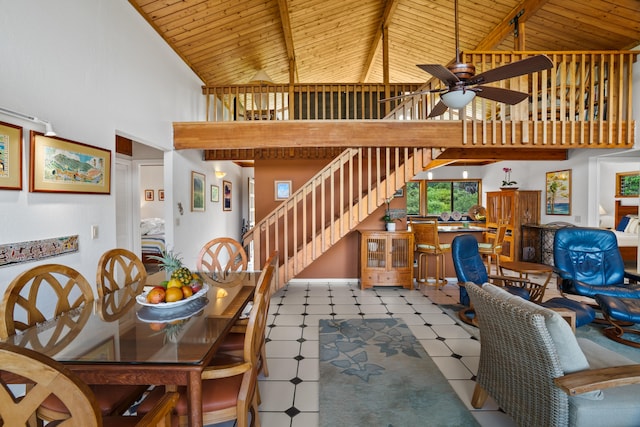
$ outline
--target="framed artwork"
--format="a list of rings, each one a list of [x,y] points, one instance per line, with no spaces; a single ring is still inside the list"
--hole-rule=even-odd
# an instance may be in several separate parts
[[[232,209],[232,183],[229,181],[223,181],[223,210],[226,211],[231,211]]]
[[[216,185],[211,185],[211,201],[214,202],[219,202],[219,187]]]
[[[22,127],[7,123],[0,122],[0,189],[11,190],[22,190],[22,144],[23,132]]]
[[[288,199],[291,195],[291,191],[292,181],[288,180],[289,181],[282,181],[276,180],[274,182],[274,186],[275,200],[284,200]]]
[[[394,193],[393,197],[395,198],[404,197],[404,189],[402,188],[399,189],[394,192]]]
[[[545,196],[546,214],[549,215],[571,215],[571,170],[561,170],[561,171],[546,172],[546,192]]]
[[[206,177],[204,174],[192,171],[191,178],[192,176],[191,195],[191,211],[196,212],[201,212],[205,211],[205,199]]]
[[[164,191],[163,189],[159,189],[158,192],[158,200],[160,201],[164,201],[165,195]]]
[[[111,151],[81,143],[57,137],[50,137],[38,132],[30,131],[30,173],[29,192],[40,192],[81,193],[94,194],[110,194]]]
[[[148,189],[144,191],[145,197],[145,201],[153,201],[154,199],[154,190]]]

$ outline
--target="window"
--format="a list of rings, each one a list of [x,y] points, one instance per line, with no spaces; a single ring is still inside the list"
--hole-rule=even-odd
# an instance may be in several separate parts
[[[444,212],[451,212],[456,211],[462,213],[468,212],[469,208],[480,203],[480,180],[430,180],[426,181],[414,181],[407,183],[406,187],[407,199],[407,215],[434,216],[438,216]]]
[[[636,197],[639,195],[640,171],[633,172],[616,173],[616,193],[615,197]]]

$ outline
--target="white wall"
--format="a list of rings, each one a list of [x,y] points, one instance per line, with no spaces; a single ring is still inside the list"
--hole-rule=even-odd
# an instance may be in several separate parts
[[[140,207],[140,215],[141,219],[148,218],[164,218],[165,202],[159,199],[159,190],[164,190],[164,185],[163,176],[164,170],[163,165],[150,165],[139,165],[140,175],[139,174],[140,185],[140,195],[139,199]],[[146,193],[149,189],[152,194],[152,200],[147,200]]]
[[[127,136],[165,151],[172,149],[172,121],[204,120],[204,99],[201,94],[201,82],[181,60],[151,28],[126,0],[0,0],[0,57],[4,58],[0,71],[0,106],[51,121],[59,137],[111,150],[114,165],[115,134]],[[49,259],[41,262],[63,263],[77,269],[88,278],[93,278],[99,255],[116,245],[115,208],[115,194],[103,195],[32,193],[28,192],[28,135],[30,129],[45,131],[40,125],[0,114],[0,121],[24,126],[23,191],[0,191],[0,243],[20,242],[75,234],[79,234],[79,252]],[[20,272],[37,264],[32,262],[0,268],[0,292],[4,291],[10,280]],[[185,193],[188,186],[172,188],[173,180],[165,180],[165,193]],[[99,239],[90,240],[91,225],[99,226]],[[180,171],[180,165],[169,170]],[[173,157],[165,155],[165,163]]]

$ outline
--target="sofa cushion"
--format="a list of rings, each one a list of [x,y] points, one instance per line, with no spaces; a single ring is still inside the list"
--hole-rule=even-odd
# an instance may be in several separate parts
[[[628,224],[630,220],[630,218],[629,216],[625,216],[621,218],[620,221],[616,227],[616,231],[620,231],[624,232],[624,231]]]

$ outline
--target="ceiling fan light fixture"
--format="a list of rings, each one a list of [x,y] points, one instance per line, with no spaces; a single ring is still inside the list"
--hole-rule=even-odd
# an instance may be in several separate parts
[[[441,95],[441,100],[447,107],[455,109],[459,109],[463,108],[475,98],[476,93],[472,90],[452,90]]]

